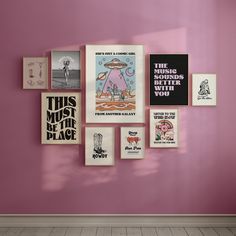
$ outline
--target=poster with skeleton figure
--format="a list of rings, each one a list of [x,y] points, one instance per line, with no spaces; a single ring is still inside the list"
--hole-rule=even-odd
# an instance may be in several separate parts
[[[145,148],[145,128],[143,127],[121,127],[121,137],[120,135],[121,141],[121,159],[142,159],[144,158]]]
[[[92,166],[105,166],[114,165],[114,128],[110,127],[86,127],[85,130],[85,165]]]
[[[215,106],[216,104],[216,74],[192,74],[192,105],[195,106]]]
[[[150,147],[157,148],[165,148],[178,147],[178,110],[174,109],[158,109],[154,110],[150,110]]]
[[[144,51],[142,45],[87,45],[86,50],[86,123],[143,123],[144,121]]]

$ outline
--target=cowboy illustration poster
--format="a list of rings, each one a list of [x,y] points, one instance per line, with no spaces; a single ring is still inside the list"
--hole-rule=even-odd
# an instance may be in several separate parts
[[[174,109],[159,109],[155,110],[150,110],[150,147],[157,148],[165,148],[178,147],[178,110]]]
[[[144,60],[143,45],[86,45],[86,100],[91,102],[87,103],[86,112],[86,120],[88,123],[95,122],[109,122],[113,123],[120,122],[137,122],[141,123],[144,122],[144,113],[143,115],[144,107],[144,71],[143,58]]]
[[[121,127],[121,159],[142,159],[144,158],[145,146],[145,128],[143,127]]]
[[[114,165],[114,128],[112,127],[86,127],[85,132],[85,165],[104,166]]]
[[[151,54],[150,57],[150,105],[188,105],[188,54]]]
[[[80,103],[80,93],[41,93],[42,104],[42,108],[41,112],[42,118],[42,125],[41,123],[42,131],[42,144],[77,144],[81,143],[80,134],[81,123],[80,122],[80,114],[81,110]]]
[[[192,74],[192,105],[195,106],[215,106],[216,104],[216,74]]]

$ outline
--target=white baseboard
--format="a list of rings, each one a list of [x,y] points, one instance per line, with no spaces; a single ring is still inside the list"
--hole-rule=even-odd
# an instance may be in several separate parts
[[[65,214],[61,214],[57,215],[53,214],[0,214],[0,227],[86,227],[90,226],[99,227],[168,227],[232,227],[236,227],[236,215],[152,215],[148,214],[132,215],[128,214],[124,215],[91,215]]]

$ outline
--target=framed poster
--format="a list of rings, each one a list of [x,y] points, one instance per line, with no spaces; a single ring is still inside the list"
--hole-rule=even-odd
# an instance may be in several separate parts
[[[188,54],[151,54],[150,57],[150,105],[188,105]]]
[[[178,110],[176,109],[158,109],[154,110],[150,110],[150,147],[159,148],[165,148],[178,147]]]
[[[145,89],[144,84],[144,49],[142,45],[86,45],[86,123],[144,123],[144,93]]]
[[[23,89],[47,89],[48,87],[48,58],[46,57],[24,57],[23,60]]]
[[[41,96],[42,103],[41,110],[41,136],[42,144],[80,144],[81,142],[80,134],[81,126],[81,118],[80,120],[81,112],[81,97],[80,93],[63,93],[42,93]]]
[[[144,158],[145,148],[145,128],[143,127],[121,127],[121,137],[120,135],[121,141],[121,159],[142,159]]]
[[[192,74],[192,105],[195,106],[216,106],[216,74]]]
[[[51,79],[51,88],[54,89],[80,89],[80,52],[78,51],[52,51],[51,54],[51,65],[52,69],[51,74],[52,78]]]
[[[114,138],[115,128],[111,127],[86,127],[85,130],[85,165],[90,166],[110,166],[114,165]]]

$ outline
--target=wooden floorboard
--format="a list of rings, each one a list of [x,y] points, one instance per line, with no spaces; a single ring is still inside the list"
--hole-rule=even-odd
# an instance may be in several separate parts
[[[214,229],[219,236],[233,236],[235,235],[231,232],[233,231],[228,230],[230,229],[224,228],[214,228]]]
[[[110,227],[100,227],[97,229],[97,233],[96,236],[111,236],[112,234],[112,228]]]
[[[58,227],[52,228],[8,228],[0,228],[0,236],[236,236],[236,228],[229,228],[217,227],[219,228],[203,227],[199,228],[195,227],[160,227],[156,228],[152,227],[126,227],[128,228],[122,227],[80,227],[62,228]]]
[[[201,233],[200,229],[191,227],[192,228],[185,228],[185,232],[186,231],[188,236],[203,236],[202,231]]]
[[[157,236],[157,233],[156,228],[150,228],[152,227],[148,228],[144,227],[145,228],[141,228],[142,236]]]
[[[126,228],[122,228],[120,227],[118,228],[114,227],[116,228],[112,228],[112,236],[126,236]]]
[[[210,228],[200,228],[200,230],[204,236],[218,236],[218,235],[214,229]]]
[[[170,228],[157,228],[157,235],[160,236],[172,236],[172,234]]]

